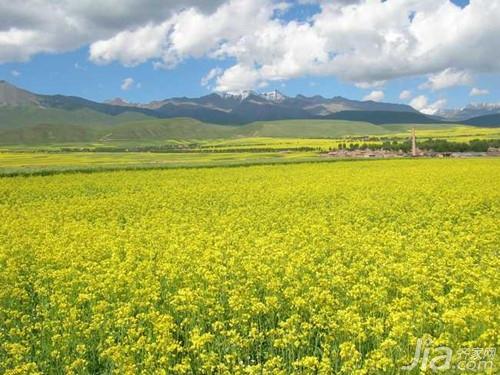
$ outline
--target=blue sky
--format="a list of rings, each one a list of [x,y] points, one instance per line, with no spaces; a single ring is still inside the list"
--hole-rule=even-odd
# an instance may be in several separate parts
[[[201,84],[202,79],[212,68],[224,71],[241,62],[240,56],[227,56],[223,58],[215,58],[206,54],[199,56],[188,55],[179,60],[175,66],[169,69],[155,68],[154,63],[158,59],[148,59],[132,66],[127,66],[118,58],[106,64],[99,64],[89,58],[89,47],[92,43],[85,43],[81,46],[64,51],[32,53],[26,61],[5,61],[0,64],[0,79],[4,79],[16,85],[38,93],[74,95],[100,101],[116,97],[121,97],[132,102],[144,102],[176,96],[190,96],[194,97],[209,94],[215,86],[206,87]],[[500,102],[500,74],[493,70],[488,73],[479,71],[471,71],[472,80],[465,85],[457,84],[437,90],[419,87],[427,81],[429,74],[406,74],[385,80],[384,85],[362,88],[340,74],[311,74],[307,72],[298,76],[294,74],[283,79],[272,78],[253,90],[262,91],[277,89],[288,95],[314,95],[318,94],[328,97],[339,95],[354,99],[362,99],[373,91],[383,91],[383,101],[394,102],[407,102],[412,98],[424,95],[429,103],[446,99],[446,107],[460,107],[472,102]],[[294,4],[279,15],[281,23],[298,22],[306,22],[322,10],[318,4],[300,5]],[[134,82],[127,91],[120,88],[125,78],[132,78]],[[469,95],[473,87],[483,90],[483,95],[475,97]],[[412,91],[409,99],[400,99],[400,94],[404,90]],[[456,4],[463,7],[468,5],[468,0],[452,0]]]

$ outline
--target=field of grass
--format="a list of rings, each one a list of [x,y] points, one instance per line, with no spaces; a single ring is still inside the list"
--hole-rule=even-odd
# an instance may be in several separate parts
[[[416,129],[417,136],[420,138],[424,138],[445,139],[449,141],[464,142],[468,142],[473,139],[496,139],[500,138],[500,128],[485,128],[453,124],[387,124],[381,126],[388,131],[392,132],[391,137],[407,137],[410,133],[412,128]]]
[[[430,138],[461,142],[466,142],[476,139],[500,139],[499,128],[482,128],[450,124],[411,124],[375,125],[334,120],[330,121],[287,121],[265,122],[236,127],[206,124],[190,119],[179,119],[132,122],[106,127],[105,132],[101,129],[71,125],[36,126],[38,130],[44,129],[46,144],[16,142],[12,145],[0,146],[0,175],[53,173],[59,171],[84,171],[141,168],[152,168],[240,165],[305,161],[320,161],[318,153],[353,145],[379,145],[383,142],[392,141],[402,142],[408,138],[413,127],[417,129],[418,141],[424,141]],[[31,133],[32,128],[23,128],[22,138],[35,141],[38,136]],[[297,135],[293,137],[278,136],[287,133]],[[80,142],[71,142],[72,137],[77,137]],[[57,132],[57,141],[52,137]],[[2,135],[10,134],[7,129]],[[306,138],[314,136],[321,138]]]
[[[110,144],[123,142],[144,143],[180,139],[205,139],[223,137],[231,137],[234,131],[232,127],[228,127],[203,123],[196,120],[183,118],[157,120],[129,121],[120,121],[120,117],[127,117],[127,113],[119,116],[107,116],[118,121],[112,124],[97,121],[93,123],[85,123],[86,118],[82,116],[82,124],[60,123],[42,123],[26,126],[0,129],[0,145],[46,145],[66,143],[105,143]]]
[[[123,114],[119,116],[108,116],[118,122],[109,123],[96,121],[92,122],[93,117],[83,112],[81,118],[82,124],[51,122],[18,127],[0,127],[0,148],[5,150],[30,149],[59,149],[63,147],[115,147],[160,146],[182,144],[187,146],[194,145],[206,148],[213,146],[221,148],[225,142],[229,151],[239,145],[250,149],[255,145],[264,148],[281,148],[296,145],[292,148],[309,147],[319,147],[327,149],[341,142],[348,142],[352,139],[376,137],[380,138],[401,140],[409,137],[411,128],[415,127],[419,139],[433,138],[446,139],[450,141],[467,142],[473,139],[500,139],[500,128],[487,128],[450,124],[402,124],[374,125],[369,123],[338,120],[297,120],[261,122],[237,126],[207,124],[187,118],[133,121],[138,115]]]
[[[345,136],[370,135],[388,134],[390,132],[376,125],[364,122],[360,122],[337,120],[286,120],[282,121],[258,122],[250,124],[244,126],[238,133],[245,136],[254,137],[277,137],[300,138],[337,138]]]
[[[461,348],[491,348],[499,345],[500,311],[498,296],[500,190],[498,186],[500,159],[467,160],[394,160],[198,169],[131,171],[45,176],[0,178],[0,373],[11,374],[216,374],[402,374],[401,366],[411,363],[418,338],[424,338],[434,348],[445,345],[457,351]],[[407,374],[421,373],[418,368]],[[454,355],[453,364],[461,358]]]
[[[338,148],[341,143],[348,144],[361,142],[356,138],[337,138],[333,139],[327,138],[310,139],[300,138],[256,137],[239,137],[237,138],[192,139],[180,140],[152,140],[149,142],[133,142],[123,141],[64,143],[58,143],[43,145],[19,145],[0,146],[0,152],[54,152],[70,149],[76,151],[80,149],[109,149],[113,148],[128,149],[132,150],[137,147],[165,147],[190,149],[204,151],[224,151],[267,150],[294,150],[306,148],[311,148],[324,151],[334,148]],[[368,143],[380,143],[380,141],[361,141]]]
[[[124,121],[112,124],[103,124],[98,121],[94,123],[85,123],[86,118],[82,116],[82,124],[76,124],[44,123],[27,126],[0,129],[0,145],[45,145],[71,143],[102,143],[110,145],[127,143],[140,144],[147,144],[177,140],[209,140],[221,138],[226,139],[265,137],[298,138],[337,138],[345,136],[375,135],[392,133],[390,131],[379,126],[367,123],[336,120],[298,120],[263,122],[258,122],[246,125],[234,126],[208,124],[188,118],[134,121]],[[125,113],[122,117],[127,118]]]
[[[119,125],[112,128],[99,139],[102,141],[135,141],[140,140],[145,141],[163,139],[203,139],[231,137],[235,131],[233,127],[221,125],[208,124],[195,120],[187,118],[180,118],[173,120],[162,120],[134,122]]]
[[[36,127],[36,125],[53,124],[53,125],[94,126],[100,125],[105,126],[143,120],[151,117],[138,113],[127,112],[115,116],[111,116],[88,109],[82,109],[70,111],[52,108],[43,108],[27,106],[20,110],[16,107],[0,106],[0,129],[9,129],[13,130],[26,127]]]
[[[205,166],[222,166],[277,163],[312,161],[328,161],[318,157],[318,153],[312,152],[261,152],[257,153],[247,152],[238,152],[202,153],[198,152],[188,153],[160,153],[138,152],[113,152],[109,153],[93,152],[76,152],[54,153],[32,152],[0,152],[0,176],[23,174],[48,174],[67,171],[87,171],[125,169],[171,168]]]
[[[294,150],[304,148],[312,148],[323,151],[338,148],[340,143],[348,145],[360,141],[354,140],[350,140],[346,138],[311,138],[307,139],[303,138],[290,138],[268,137],[246,137],[244,138],[226,139],[202,141],[199,144],[201,149],[218,150],[239,150],[268,149],[275,149],[286,150],[284,149]],[[380,143],[380,141],[372,141],[374,142],[365,141],[368,143]]]

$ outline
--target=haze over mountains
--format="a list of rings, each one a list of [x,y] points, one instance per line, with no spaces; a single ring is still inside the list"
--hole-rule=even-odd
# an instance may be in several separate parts
[[[156,101],[144,104],[127,102],[119,98],[104,103],[100,103],[74,96],[52,95],[39,95],[19,88],[4,81],[0,81],[0,128],[5,128],[41,124],[73,124],[84,125],[111,124],[150,119],[189,118],[207,123],[223,125],[242,125],[260,121],[297,120],[339,120],[365,122],[375,124],[408,123],[434,123],[445,119],[424,115],[408,105],[377,102],[351,100],[338,96],[329,99],[319,96],[308,97],[301,95],[289,97],[276,90],[263,94],[247,91],[236,94],[226,93],[214,93],[198,98],[179,97]],[[490,105],[477,105],[467,107],[461,110],[443,111],[440,115],[454,121],[481,126],[497,126],[500,122],[500,106]]]
[[[472,103],[462,108],[456,109],[445,109],[438,111],[436,115],[450,121],[462,121],[474,118],[474,117],[495,115],[500,113],[500,103]]]

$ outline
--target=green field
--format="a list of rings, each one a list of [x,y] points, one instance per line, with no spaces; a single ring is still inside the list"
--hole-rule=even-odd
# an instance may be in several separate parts
[[[318,153],[310,152],[261,152],[257,153],[247,152],[198,153],[200,152],[187,153],[111,152],[113,153],[87,152],[49,153],[37,152],[0,152],[0,176],[36,174],[51,174],[59,172],[80,171],[88,172],[106,170],[167,168],[224,166],[281,163],[289,163],[311,161],[323,162],[332,160],[319,157]]]
[[[70,111],[53,108],[42,108],[31,106],[24,106],[21,111],[18,107],[6,107],[0,107],[0,130],[6,129],[10,129],[14,130],[23,127],[31,127],[44,124],[57,125],[90,126],[108,126],[114,124],[116,125],[128,122],[150,119],[150,117],[134,112],[128,112],[115,116],[111,116],[88,109],[81,109]],[[69,112],[72,116],[67,116]]]
[[[500,128],[484,128],[452,124],[404,124],[376,125],[368,123],[334,120],[300,120],[261,122],[240,126],[214,125],[187,118],[136,121],[137,114],[130,115],[126,113],[119,116],[107,116],[108,121],[112,117],[120,122],[95,125],[94,121],[100,122],[92,115],[82,114],[81,121],[88,124],[39,124],[21,127],[0,127],[0,174],[7,175],[38,173],[53,173],[59,171],[88,171],[109,169],[152,168],[236,165],[244,164],[316,161],[326,161],[318,154],[341,147],[379,146],[386,142],[404,142],[409,139],[411,129],[416,128],[418,141],[424,141],[431,138],[461,143],[479,139],[484,140],[500,139]]]
[[[473,139],[500,139],[500,128],[485,128],[461,125],[449,124],[387,124],[381,126],[391,132],[393,137],[403,137],[408,136],[412,128],[416,129],[419,138],[424,138],[445,139],[450,141],[467,142]]]
[[[445,346],[458,353],[461,348],[493,348],[499,344],[500,310],[498,295],[500,193],[498,186],[500,159],[416,159],[216,168],[109,172],[4,178],[0,179],[0,374],[27,374],[420,374],[419,368],[403,373],[400,367],[411,363],[419,338],[430,344],[430,360],[443,353],[435,348]],[[477,373],[494,374],[499,362],[476,363]],[[452,366],[460,365],[460,355],[453,355]]]
[[[379,126],[364,122],[359,122],[335,120],[286,120],[284,121],[258,122],[246,125],[237,133],[240,135],[254,137],[277,137],[300,138],[337,138],[345,136],[376,135],[386,134],[389,132]]]
[[[131,115],[126,113],[118,116],[107,116],[114,121],[101,122],[82,113],[81,123],[38,122],[24,126],[2,126],[0,118],[0,148],[31,148],[69,146],[120,146],[159,145],[182,142],[209,143],[215,140],[230,140],[262,138],[299,139],[343,139],[357,137],[378,137],[396,139],[401,139],[409,136],[412,127],[416,128],[419,137],[426,138],[430,137],[464,141],[472,139],[500,138],[500,128],[487,128],[450,124],[429,124],[375,125],[370,123],[335,120],[298,120],[259,122],[238,126],[206,124],[196,120],[185,118],[137,121],[137,114]]]

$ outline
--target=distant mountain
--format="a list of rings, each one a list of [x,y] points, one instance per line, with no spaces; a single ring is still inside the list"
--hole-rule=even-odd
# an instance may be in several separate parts
[[[498,114],[494,114],[488,115],[475,117],[461,122],[463,123],[463,124],[482,127],[493,127],[495,128],[500,127],[500,113],[496,113]]]
[[[458,121],[458,122],[478,117],[489,115],[500,114],[500,103],[474,103],[466,106],[462,108],[456,109],[444,109],[437,112],[436,115],[448,121]]]
[[[236,137],[287,137],[312,138],[373,135],[381,135],[404,131],[398,128],[415,124],[427,124],[431,127],[453,126],[452,122],[442,122],[438,119],[422,114],[408,105],[351,100],[341,97],[326,98],[318,95],[310,97],[300,95],[289,97],[276,90],[265,93],[246,91],[238,93],[214,93],[198,98],[179,97],[160,100],[144,104],[131,103],[119,98],[102,103],[74,96],[52,95],[39,95],[16,87],[4,81],[0,81],[0,145],[26,144],[35,145],[60,143],[145,142],[178,139],[206,139]],[[486,127],[498,127],[500,123],[500,114],[489,114],[461,121],[465,124]],[[496,107],[491,105],[469,107],[469,114],[496,111]]]
[[[273,102],[278,103],[282,102],[288,98],[283,94],[277,90],[274,90],[274,91],[261,94],[261,98],[262,97],[269,101]]]
[[[155,119],[117,123],[110,125],[87,125],[44,123],[4,129],[0,128],[0,145],[45,145],[67,143],[95,143],[113,145],[122,143],[129,144],[147,144],[159,142],[168,142],[175,139],[182,140],[195,140],[223,138],[260,137],[332,138],[350,136],[385,135],[393,133],[393,131],[371,123],[336,120],[292,120],[255,122],[250,124],[233,126],[208,124],[189,118],[176,118],[172,119]]]
[[[0,106],[18,106],[35,105],[39,105],[38,96],[25,90],[20,89],[12,85],[7,82],[2,80],[0,83]]]
[[[331,98],[325,98],[319,95],[310,97],[299,95],[290,98],[277,90],[265,93],[257,93],[249,90],[237,93],[214,93],[197,98],[189,98],[185,97],[171,98],[144,104],[131,103],[119,98],[103,103],[99,103],[79,97],[58,95],[39,95],[18,88],[2,80],[0,84],[0,128],[23,125],[33,125],[47,123],[82,125],[89,124],[116,123],[117,116],[138,120],[160,118],[190,118],[207,123],[226,125],[242,125],[259,121],[334,119],[369,122],[374,124],[391,123],[428,123],[438,121],[421,113],[408,105],[376,102],[351,100],[338,96]]]
[[[410,113],[421,116],[426,122],[435,121],[417,111],[408,105],[400,104],[383,103],[371,101],[360,101],[350,100],[342,97],[326,98],[319,96],[308,97],[301,95],[293,97],[288,97],[277,90],[260,94],[252,91],[245,91],[238,93],[214,93],[198,98],[171,98],[144,104],[132,104],[118,98],[108,102],[107,104],[153,110],[160,118],[183,117],[191,117],[205,122],[223,124],[244,124],[259,121],[266,121],[296,119],[323,119],[334,118],[333,114],[345,111],[387,112],[389,121],[391,112]],[[364,116],[362,120],[370,122],[369,116]]]
[[[105,101],[104,103],[107,104],[115,106],[123,106],[127,107],[130,106],[134,106],[132,107],[138,106],[138,104],[132,103],[130,103],[126,101],[121,98],[113,98],[115,99]]]
[[[436,120],[429,117],[418,112],[378,111],[342,111],[326,116],[326,118],[331,119],[367,122],[378,125],[383,124],[403,124],[405,123],[422,124],[436,123]]]

